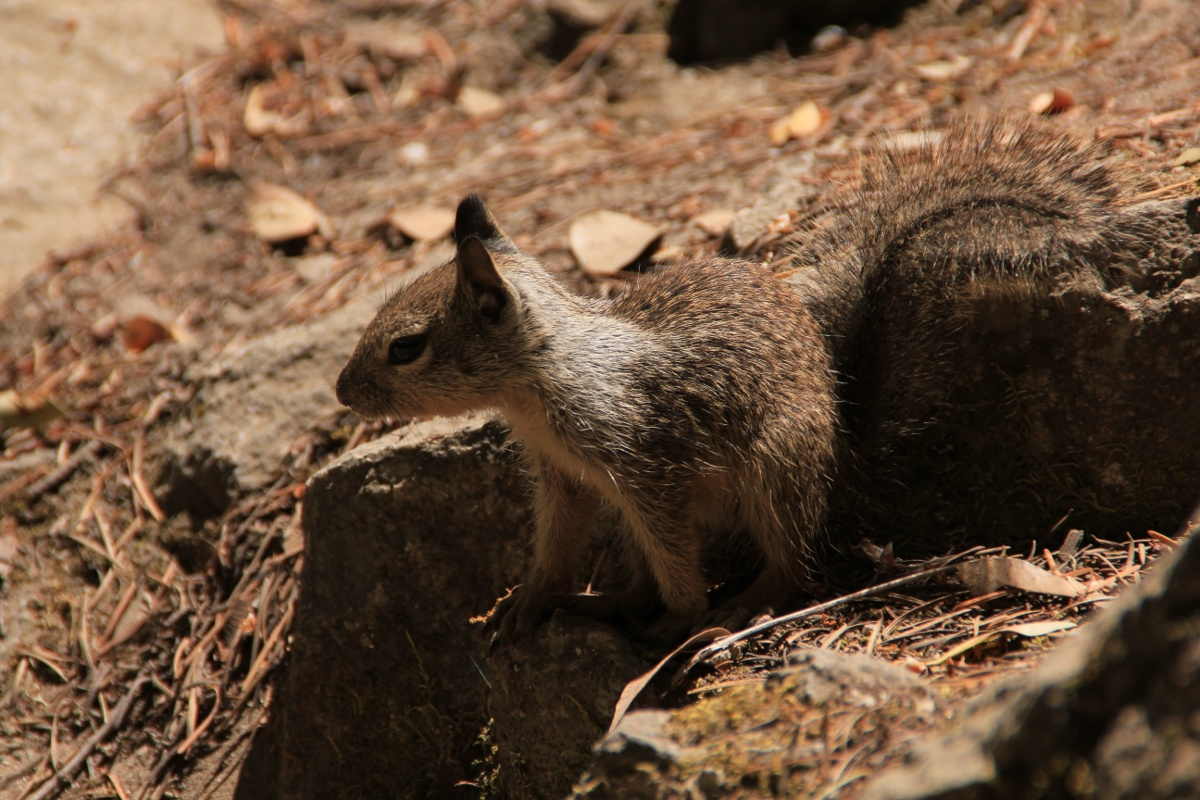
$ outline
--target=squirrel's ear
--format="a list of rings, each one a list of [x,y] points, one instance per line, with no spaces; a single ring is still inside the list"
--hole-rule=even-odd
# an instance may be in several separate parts
[[[493,247],[502,243],[498,249],[515,248],[501,229],[493,216],[479,196],[473,193],[462,200],[457,209],[455,225],[455,239],[461,244],[472,237],[491,243]]]
[[[508,302],[508,290],[504,280],[497,268],[491,253],[479,238],[472,235],[460,241],[456,257],[459,277],[459,286],[475,303],[484,315],[493,321],[497,321]]]

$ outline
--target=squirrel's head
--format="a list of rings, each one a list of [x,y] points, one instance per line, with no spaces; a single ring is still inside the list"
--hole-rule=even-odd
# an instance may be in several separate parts
[[[500,405],[510,390],[531,345],[528,332],[522,325],[522,296],[505,276],[505,272],[539,265],[516,248],[478,197],[470,194],[458,207],[455,228],[458,247],[454,260],[421,275],[399,289],[384,304],[363,335],[337,381],[337,399],[365,417],[434,415],[447,416]]]

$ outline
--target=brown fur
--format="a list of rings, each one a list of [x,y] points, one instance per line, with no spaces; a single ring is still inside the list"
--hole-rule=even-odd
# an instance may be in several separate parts
[[[834,468],[837,424],[830,359],[818,328],[794,295],[763,267],[718,258],[684,263],[644,277],[611,303],[569,295],[536,261],[518,252],[471,197],[460,208],[460,248],[455,260],[414,280],[391,298],[370,325],[338,381],[338,398],[365,416],[457,413],[471,409],[497,408],[523,443],[537,479],[534,563],[529,579],[496,614],[501,640],[528,633],[556,593],[566,591],[575,572],[588,520],[600,502],[614,506],[623,518],[627,542],[668,612],[655,631],[663,638],[678,636],[702,620],[709,608],[701,565],[705,540],[711,533],[732,532],[748,536],[761,554],[762,573],[732,606],[753,611],[785,604],[805,569],[805,555],[823,533],[826,489]],[[428,349],[410,366],[388,364],[389,343],[422,331],[428,336]]]
[[[1137,259],[1120,257],[1129,236],[1118,227],[1116,169],[1100,160],[1096,147],[1076,136],[1019,118],[1003,116],[953,125],[939,141],[902,153],[881,150],[865,160],[862,183],[847,197],[834,198],[834,224],[797,238],[794,253],[798,271],[793,285],[828,337],[839,378],[838,388],[848,460],[840,465],[834,528],[859,529],[860,510],[876,495],[871,484],[903,471],[894,456],[897,441],[935,420],[945,381],[945,353],[961,327],[969,325],[974,297],[989,293],[1054,296],[1069,289],[1093,291],[1128,277],[1117,273]],[[1102,275],[1093,264],[1110,265]]]
[[[691,261],[646,275],[614,301],[588,300],[569,294],[534,260],[518,251],[475,197],[460,204],[456,260],[413,280],[390,299],[371,323],[338,381],[338,398],[365,416],[449,415],[484,408],[498,409],[524,444],[537,482],[535,559],[528,581],[498,606],[492,620],[500,642],[525,635],[571,583],[589,519],[602,503],[616,508],[643,576],[619,601],[636,608],[657,596],[668,609],[656,632],[671,639],[709,618],[702,554],[712,534],[726,534],[753,542],[763,566],[758,579],[714,616],[724,622],[737,608],[754,612],[788,603],[832,517],[853,525],[853,507],[870,496],[863,476],[874,475],[896,437],[927,423],[941,383],[939,370],[949,333],[969,319],[969,296],[983,292],[1052,292],[1070,285],[1100,285],[1107,278],[1087,266],[1089,255],[1122,247],[1113,222],[1114,181],[1088,148],[1072,138],[1006,120],[959,125],[939,143],[904,155],[881,153],[868,165],[861,190],[841,208],[835,224],[800,242],[795,263],[806,267],[788,288],[761,267],[724,258]],[[421,355],[403,366],[389,363],[389,347],[410,356],[415,334],[426,338]]]

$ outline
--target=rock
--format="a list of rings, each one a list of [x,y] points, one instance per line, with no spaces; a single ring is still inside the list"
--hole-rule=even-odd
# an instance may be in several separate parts
[[[840,528],[876,531],[895,542],[898,554],[942,549],[946,531],[967,531],[974,542],[1027,544],[1066,517],[1065,525],[1110,538],[1147,530],[1175,531],[1200,499],[1200,435],[1193,398],[1200,396],[1200,238],[1188,218],[1197,201],[1174,200],[1139,205],[1122,210],[1120,227],[1134,238],[1130,254],[1119,264],[1103,253],[1080,254],[1103,271],[1127,271],[1127,277],[1112,278],[1107,289],[1069,286],[1051,298],[982,291],[971,298],[967,324],[955,335],[939,371],[948,377],[944,396],[910,418],[933,421],[896,440],[865,472],[862,490],[843,480],[834,504],[848,511],[834,523]],[[810,300],[821,280],[821,268],[800,271],[792,277]]]
[[[1008,680],[986,692],[961,714],[962,723],[919,744],[910,763],[880,773],[865,787],[863,800],[1038,797],[1162,798],[1200,797],[1200,731],[1194,723],[1200,713],[1200,586],[1200,546],[1193,535],[1177,553],[1161,562],[1141,585],[1127,591],[1094,621],[1058,648],[1035,673]]]
[[[311,427],[312,421],[341,408],[334,394],[334,381],[374,311],[366,301],[356,301],[319,319],[284,329],[227,350],[212,362],[191,367],[187,378],[199,386],[189,417],[179,424],[165,444],[160,484],[167,487],[161,502],[168,513],[186,509],[205,517],[221,514],[234,495],[262,488],[273,479],[285,454],[299,435]]]
[[[775,174],[766,181],[759,194],[759,199],[751,206],[738,211],[724,233],[722,240],[722,253],[731,256],[746,253],[765,237],[774,232],[771,227],[778,220],[788,220],[790,211],[796,208],[798,199],[815,191],[801,179],[811,175],[815,167],[815,158],[810,150],[779,157]]]
[[[726,797],[742,787],[777,787],[779,795],[804,796],[802,782],[822,775],[818,767],[826,762],[827,735],[836,740],[846,732],[821,727],[830,719],[855,711],[855,736],[883,735],[898,716],[932,718],[937,708],[916,677],[902,668],[864,656],[817,650],[793,652],[786,668],[757,681],[735,683],[733,687],[676,711],[647,710],[631,712],[595,746],[595,760],[571,796],[577,799],[707,797]]]
[[[238,798],[333,798],[353,787],[357,797],[393,796],[397,786],[413,797],[446,795],[456,781],[475,778],[471,762],[485,754],[472,746],[488,721],[485,706],[487,684],[496,680],[481,634],[467,619],[488,610],[523,565],[529,518],[524,480],[516,469],[502,427],[476,418],[461,427],[445,421],[416,424],[402,438],[388,437],[355,449],[313,476],[306,487],[303,526],[307,548],[294,630],[295,645],[266,728],[258,737],[238,791]]]
[[[402,438],[388,437],[355,449],[313,476],[306,487],[303,520],[306,554],[294,631],[295,646],[273,703],[269,723],[258,736],[238,788],[238,798],[302,800],[335,797],[352,789],[357,797],[450,796],[457,781],[477,779],[489,767],[514,797],[565,796],[627,681],[646,668],[626,640],[602,624],[557,613],[526,646],[488,658],[486,640],[469,618],[485,613],[528,568],[530,531],[527,479],[516,465],[504,427],[480,418],[414,424]],[[496,720],[485,738],[490,715]]]
[[[650,668],[651,662],[638,656],[628,639],[606,624],[558,612],[537,630],[533,642],[509,649],[490,659],[494,674],[488,705],[500,762],[500,787],[509,797],[536,800],[565,797],[590,759],[591,748],[607,727],[618,699],[626,684]]]
[[[679,0],[669,24],[670,43],[668,53],[671,58],[684,63],[746,57],[785,44],[795,52],[807,49],[809,40],[826,26],[835,25],[846,28],[869,24],[896,24],[904,7],[916,4],[911,0],[852,0],[846,3],[830,0]]]

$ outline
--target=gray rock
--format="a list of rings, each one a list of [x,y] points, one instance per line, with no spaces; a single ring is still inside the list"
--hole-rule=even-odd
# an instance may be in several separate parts
[[[748,252],[770,232],[772,221],[787,217],[789,211],[795,208],[798,199],[815,191],[802,179],[813,172],[816,162],[815,156],[809,151],[779,157],[779,162],[771,177],[761,189],[759,198],[751,207],[739,210],[722,239],[722,250],[731,255]]]
[[[1197,199],[1147,203],[1123,210],[1120,225],[1131,237],[1128,253],[1084,253],[1100,271],[1128,274],[1110,279],[1108,287],[1068,286],[1054,296],[1019,296],[1011,292],[979,292],[970,298],[964,323],[935,369],[944,379],[943,394],[922,407],[905,407],[905,398],[874,398],[885,418],[890,403],[916,422],[905,433],[860,456],[861,481],[850,470],[835,488],[836,528],[872,532],[895,541],[898,553],[941,552],[949,536],[968,535],[974,540],[1023,546],[1060,522],[1109,539],[1130,532],[1176,530],[1200,498],[1200,430],[1194,399],[1200,395],[1200,225],[1193,227]],[[793,279],[810,298],[819,294],[822,269],[801,270]]]
[[[932,737],[917,748],[909,764],[880,773],[864,790],[863,800],[1051,797],[1144,798],[1187,798],[1200,796],[1200,642],[1200,546],[1194,536],[1179,551],[1159,564],[1142,584],[1126,592],[1096,620],[1055,651],[1037,672],[998,684],[966,708],[957,727]]]
[[[548,800],[565,797],[591,758],[591,747],[607,728],[617,701],[626,684],[651,667],[651,661],[639,657],[628,639],[606,624],[560,612],[537,630],[533,641],[498,653],[490,660],[494,676],[487,704],[499,758],[499,786],[510,798]]]
[[[596,745],[594,761],[577,786],[573,798],[595,800],[626,798],[725,797],[746,786],[786,787],[820,774],[825,757],[825,739],[818,735],[824,720],[851,712],[868,728],[886,729],[889,720],[900,714],[929,718],[937,712],[935,702],[916,677],[900,667],[864,656],[817,650],[791,653],[787,667],[756,681],[738,683],[732,688],[677,711],[646,710],[630,712]]]
[[[238,797],[298,800],[337,797],[427,797],[448,795],[457,781],[475,779],[481,770],[470,763],[488,754],[475,742],[487,723],[486,691],[497,680],[481,634],[467,620],[488,610],[522,568],[529,533],[526,482],[515,467],[502,426],[474,418],[461,425],[443,421],[413,425],[403,437],[386,437],[353,450],[313,476],[307,485],[303,518],[306,552],[294,631],[295,646],[274,701],[268,726],[260,733],[239,784]]]
[[[456,783],[496,774],[511,797],[552,797],[566,794],[627,681],[646,668],[627,641],[605,625],[559,613],[539,629],[532,643],[490,656],[479,626],[467,621],[486,612],[527,569],[530,520],[528,483],[510,451],[504,426],[479,418],[414,424],[402,437],[388,437],[355,449],[313,476],[306,487],[303,521],[306,549],[292,655],[274,701],[269,724],[256,739],[236,795],[242,798],[304,800],[342,796],[346,791],[362,797],[447,797]]]
[[[312,322],[285,328],[267,336],[229,349],[214,361],[191,368],[186,376],[200,388],[189,408],[190,417],[177,426],[165,445],[160,484],[167,487],[162,500],[167,510],[192,510],[206,517],[221,513],[235,495],[263,488],[277,473],[280,463],[296,439],[310,427],[313,420],[339,410],[333,383],[374,311],[368,302],[359,300]]]

